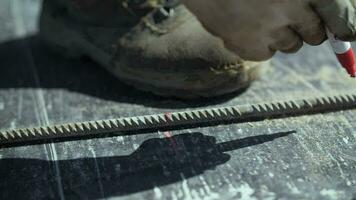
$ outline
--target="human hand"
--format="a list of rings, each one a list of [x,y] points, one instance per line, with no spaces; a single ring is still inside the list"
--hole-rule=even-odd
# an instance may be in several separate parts
[[[292,53],[297,51],[303,46],[303,41],[311,45],[319,45],[326,39],[325,26],[340,39],[346,40],[350,41],[356,39],[356,0],[255,0],[182,0],[185,4],[198,18],[207,30],[213,34],[223,39],[226,47],[239,55],[242,59],[258,61],[269,59],[277,51],[288,53]]]

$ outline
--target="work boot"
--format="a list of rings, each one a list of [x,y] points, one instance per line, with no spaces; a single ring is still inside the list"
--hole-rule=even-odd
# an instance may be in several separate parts
[[[142,90],[149,91],[159,95],[184,98],[211,97],[230,93],[247,87],[258,75],[260,70],[265,63],[244,61],[224,47],[223,42],[206,31],[195,17],[177,0],[44,0],[40,24],[40,34],[44,41],[56,49],[71,56],[77,56],[86,55],[96,61],[119,79]]]

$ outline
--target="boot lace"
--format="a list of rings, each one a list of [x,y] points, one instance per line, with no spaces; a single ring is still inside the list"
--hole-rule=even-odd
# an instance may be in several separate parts
[[[157,24],[175,15],[174,10],[180,3],[181,2],[178,0],[123,0],[122,2],[122,6],[133,16],[141,18],[141,20],[145,25],[147,27],[152,31],[156,33],[163,34],[164,34],[168,31],[157,27],[155,24]],[[152,20],[149,20],[149,16],[151,16]],[[148,15],[151,14],[153,15]]]
[[[177,6],[180,2],[179,0],[123,0],[122,2],[122,6],[126,9],[127,9],[129,13],[135,16],[140,16],[140,11],[155,10],[160,10],[160,13],[161,11],[163,15],[168,15],[172,9]]]

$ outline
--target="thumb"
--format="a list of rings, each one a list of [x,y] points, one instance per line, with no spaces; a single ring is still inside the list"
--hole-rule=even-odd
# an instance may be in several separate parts
[[[347,40],[351,41],[356,39],[356,0],[312,0],[312,6],[320,16],[327,27],[332,33],[339,38],[343,40]]]

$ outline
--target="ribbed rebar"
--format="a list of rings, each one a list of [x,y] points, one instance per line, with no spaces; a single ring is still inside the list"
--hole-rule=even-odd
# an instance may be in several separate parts
[[[9,130],[4,130],[0,131],[0,144],[7,144],[30,141],[83,136],[99,136],[106,133],[125,134],[135,134],[135,131],[144,130],[156,130],[177,128],[187,126],[191,127],[228,122],[234,122],[245,121],[251,119],[257,119],[272,118],[280,116],[288,116],[304,114],[309,114],[323,112],[328,112],[356,108],[356,95],[351,95],[343,95],[320,97],[289,101],[285,101],[247,105],[242,105],[218,108],[213,108],[189,111],[176,112],[142,116],[84,122],[61,124],[57,125]]]

